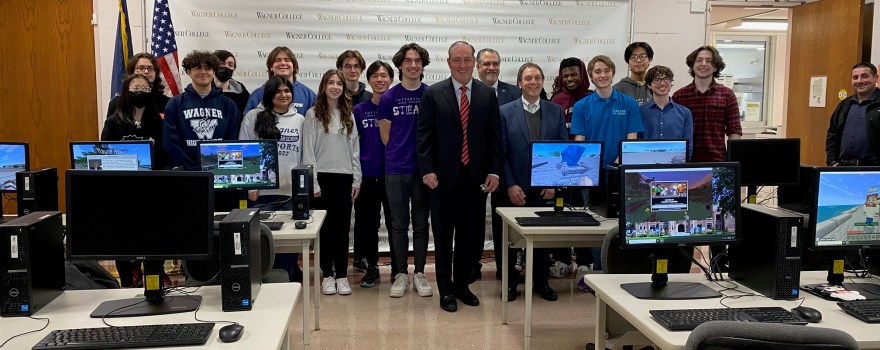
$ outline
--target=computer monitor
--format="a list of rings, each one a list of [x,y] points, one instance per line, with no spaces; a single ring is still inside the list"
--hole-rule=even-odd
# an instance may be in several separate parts
[[[68,258],[72,260],[124,260],[209,259],[213,251],[213,175],[209,172],[159,171],[115,171],[69,170],[66,174],[66,219],[67,231],[66,242]],[[146,302],[141,298],[107,301],[92,316],[120,317],[193,311],[200,302],[189,297],[165,297],[158,271],[146,270],[145,274]],[[146,269],[155,264],[145,264]]]
[[[600,185],[600,180],[602,152],[602,143],[597,141],[532,141],[530,151],[531,166],[530,179],[530,187],[537,188],[557,188],[561,187],[576,188],[596,187]]]
[[[664,247],[685,247],[716,244],[732,244],[737,242],[740,212],[739,164],[732,162],[718,163],[698,163],[655,165],[629,165],[620,167],[621,184],[619,224],[623,249],[654,249]],[[716,297],[719,293],[700,284],[670,284],[652,279],[653,283],[639,283],[621,286],[637,297],[656,299],[687,299]]]
[[[663,140],[635,139],[626,139],[620,141],[620,165],[653,164],[678,164],[685,163],[688,158],[688,143],[687,139],[667,139]]]
[[[279,185],[279,171],[277,141],[273,140],[233,141],[219,140],[221,141],[205,141],[199,142],[199,158],[201,170],[213,172],[214,176],[214,190],[238,190],[277,189]]]
[[[782,139],[749,139],[729,140],[727,149],[728,153],[727,160],[741,163],[741,186],[768,186],[795,185],[799,183],[800,177],[800,139],[794,138],[784,138]]]
[[[29,152],[27,143],[17,142],[0,142],[0,192],[8,192],[15,193],[17,188],[16,181],[16,172],[30,170],[29,163]]]
[[[152,149],[153,145],[152,141],[100,141],[96,142],[70,142],[71,169],[92,170],[152,170]]]

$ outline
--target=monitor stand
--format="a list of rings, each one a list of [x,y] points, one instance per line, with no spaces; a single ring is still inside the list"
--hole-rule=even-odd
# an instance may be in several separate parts
[[[677,300],[698,299],[717,298],[722,296],[719,292],[700,283],[688,282],[668,282],[668,260],[655,251],[652,260],[652,269],[651,282],[642,282],[622,284],[619,286],[638,299],[657,300]]]
[[[555,191],[556,195],[554,202],[555,204],[552,211],[535,211],[535,214],[540,217],[593,217],[585,211],[577,211],[573,210],[565,211],[564,197],[561,196],[561,191],[562,190],[558,189]]]
[[[142,297],[125,299],[111,300],[103,302],[89,315],[93,318],[105,318],[128,317],[168,314],[195,311],[199,308],[202,298],[196,295],[172,296],[166,296],[164,287],[160,276],[163,268],[162,264],[153,264],[144,262],[144,274],[143,274],[145,290]]]

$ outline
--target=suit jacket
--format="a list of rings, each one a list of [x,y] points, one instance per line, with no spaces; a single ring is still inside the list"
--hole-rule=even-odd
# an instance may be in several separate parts
[[[501,191],[505,192],[510,186],[519,185],[526,193],[529,189],[531,168],[530,149],[531,143],[522,100],[521,98],[500,107],[500,111],[502,118],[502,143],[505,147],[506,156],[503,165],[503,171],[501,179]],[[564,141],[568,140],[562,106],[546,100],[540,100],[541,123],[540,140],[553,140]]]
[[[499,80],[497,90],[498,88],[497,95],[499,105],[504,105],[510,102],[520,99],[522,93],[520,88],[514,85],[503,82]]]
[[[460,169],[463,135],[459,105],[454,89],[452,77],[429,86],[425,91],[420,101],[417,132],[417,157],[422,176],[435,172],[438,179],[438,190],[447,191],[453,187]],[[482,184],[488,174],[501,175],[503,151],[500,140],[501,126],[498,101],[493,89],[473,78],[469,109],[468,138],[469,163],[474,184]]]

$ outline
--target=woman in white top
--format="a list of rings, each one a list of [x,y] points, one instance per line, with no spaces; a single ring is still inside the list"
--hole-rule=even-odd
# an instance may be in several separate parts
[[[327,210],[327,214],[320,231],[321,249],[320,267],[323,272],[322,293],[347,295],[352,293],[347,277],[349,234],[352,204],[358,196],[361,180],[358,134],[354,121],[350,97],[344,94],[345,82],[343,74],[334,68],[323,74],[315,106],[307,111],[303,134],[303,164],[311,164],[314,168],[314,186],[315,208]]]
[[[253,109],[245,116],[240,129],[239,138],[243,140],[278,140],[277,145],[278,149],[279,189],[272,190],[249,191],[248,197],[252,202],[250,206],[258,206],[268,211],[283,210],[292,210],[292,205],[290,199],[292,192],[291,170],[302,162],[302,129],[305,118],[290,106],[293,99],[293,88],[291,83],[286,79],[280,76],[274,76],[266,82],[261,104],[268,107]],[[293,253],[289,254],[277,254],[274,267],[286,269],[291,280],[302,282],[302,273],[296,263],[299,255]]]

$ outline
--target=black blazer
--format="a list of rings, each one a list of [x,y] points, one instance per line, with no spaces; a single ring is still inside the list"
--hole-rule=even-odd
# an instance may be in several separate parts
[[[499,80],[498,85],[497,97],[499,101],[499,105],[503,105],[516,100],[520,99],[522,93],[520,88],[514,85],[503,82]]]
[[[453,187],[461,165],[461,156],[463,136],[459,107],[451,77],[428,87],[423,94],[419,108],[417,135],[417,154],[420,171],[422,176],[435,172],[439,181],[437,189],[445,191]],[[503,150],[501,144],[501,126],[498,102],[493,89],[475,79],[472,79],[469,119],[468,124],[468,141],[469,163],[474,184],[483,184],[488,174],[502,175]]]
[[[530,189],[531,163],[530,155],[531,147],[531,142],[525,116],[522,99],[519,99],[500,107],[502,118],[502,138],[506,154],[503,164],[503,172],[500,186],[502,193],[514,185],[518,185],[526,192]],[[565,118],[561,106],[547,100],[539,100],[541,115],[541,127],[540,140],[568,141],[568,137],[565,125]]]

